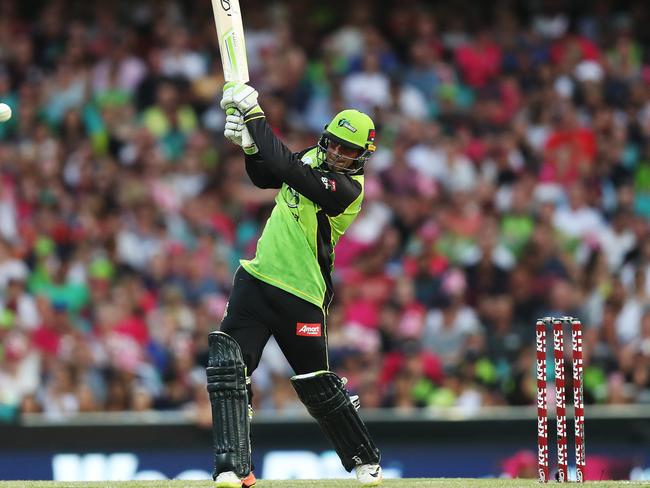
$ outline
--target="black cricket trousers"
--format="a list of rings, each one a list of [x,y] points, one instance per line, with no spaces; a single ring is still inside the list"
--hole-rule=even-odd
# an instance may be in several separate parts
[[[271,335],[273,335],[286,358],[297,375],[328,369],[326,325],[324,312],[321,308],[281,289],[266,283],[250,275],[241,265],[235,274],[232,291],[220,329],[235,339],[241,348],[248,376],[257,368],[264,348]]]

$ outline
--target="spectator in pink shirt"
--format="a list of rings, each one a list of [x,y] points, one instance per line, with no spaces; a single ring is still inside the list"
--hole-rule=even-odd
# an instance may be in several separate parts
[[[494,79],[497,75],[501,67],[502,51],[500,47],[493,39],[489,30],[483,29],[477,35],[474,41],[462,45],[457,48],[455,52],[455,59],[466,83],[475,88],[481,88]]]

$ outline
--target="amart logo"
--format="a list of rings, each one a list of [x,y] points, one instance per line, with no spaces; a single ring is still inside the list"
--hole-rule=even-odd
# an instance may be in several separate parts
[[[297,323],[296,330],[296,334],[300,336],[321,337],[321,323]]]

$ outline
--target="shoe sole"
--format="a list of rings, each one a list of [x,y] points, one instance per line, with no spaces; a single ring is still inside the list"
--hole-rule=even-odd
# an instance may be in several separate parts
[[[213,486],[216,488],[242,488],[242,487],[241,483],[229,482],[218,482]]]

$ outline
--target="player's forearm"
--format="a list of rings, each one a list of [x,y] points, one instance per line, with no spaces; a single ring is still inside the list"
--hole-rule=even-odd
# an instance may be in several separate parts
[[[273,133],[267,122],[263,112],[255,112],[245,115],[245,121],[246,125],[258,149],[258,153],[264,164],[274,175],[284,180],[292,165],[298,164],[298,161],[294,161],[295,156]]]
[[[282,181],[272,174],[265,164],[259,153],[245,155],[245,165],[247,173],[254,185],[262,189],[275,188],[281,188],[282,184]]]

